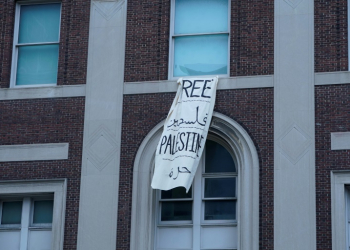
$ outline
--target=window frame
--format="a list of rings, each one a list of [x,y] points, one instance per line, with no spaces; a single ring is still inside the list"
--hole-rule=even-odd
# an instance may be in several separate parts
[[[157,215],[156,217],[157,219],[156,224],[161,227],[164,226],[181,225],[185,225],[190,226],[193,224],[193,206],[192,209],[192,218],[191,220],[187,220],[169,221],[162,221],[161,218],[161,211],[163,202],[172,201],[192,201],[192,203],[194,199],[193,194],[194,196],[193,188],[191,188],[191,192],[192,192],[191,198],[182,198],[166,199],[162,199],[161,196],[161,191],[157,192],[156,196],[157,202],[158,204],[156,208],[158,217]]]
[[[44,195],[40,196],[32,196],[34,195],[30,196],[31,200],[30,216],[29,227],[32,229],[39,229],[52,228],[52,223],[34,223],[34,205],[35,201],[50,200],[51,200],[54,202],[53,196]]]
[[[231,156],[232,159],[235,165],[235,172],[229,172],[207,173],[205,171],[205,162],[201,165],[202,169],[201,178],[201,215],[200,222],[202,226],[214,225],[216,226],[225,225],[229,225],[237,227],[237,218],[239,217],[238,210],[238,204],[239,184],[238,186],[239,179],[239,175],[238,171],[240,162],[236,157],[236,153],[234,151],[233,147],[230,146],[228,142],[227,142],[222,138],[218,136],[211,133],[208,133],[207,139],[215,142],[219,144],[227,150]],[[222,201],[223,200],[236,201],[236,219],[232,220],[226,219],[228,220],[205,220],[204,216],[205,202],[203,201],[211,201],[216,200]],[[205,179],[209,178],[235,178],[235,189],[236,193],[235,197],[206,198],[204,197],[205,187]],[[206,149],[203,152],[203,162],[205,159]]]
[[[237,154],[235,156],[239,162],[239,179],[237,183],[239,190],[237,200],[237,210],[238,250],[259,250],[259,159],[256,147],[253,141],[246,130],[238,123],[232,119],[218,112],[213,112],[213,115],[209,131],[214,134],[225,139]],[[164,124],[164,120],[153,128],[144,139],[137,152],[134,162],[134,168],[132,196],[131,232],[130,239],[130,250],[149,249],[153,249],[154,247],[156,220],[157,213],[156,208],[156,191],[151,188],[151,181],[154,169],[154,153],[162,133]]]
[[[168,74],[168,80],[175,80],[181,77],[197,77],[197,76],[196,75],[190,76],[174,76],[174,58],[175,60],[174,51],[175,37],[195,36],[204,35],[212,35],[227,34],[228,36],[227,55],[228,53],[227,60],[227,74],[221,74],[217,76],[221,77],[229,77],[230,75],[230,50],[231,30],[231,26],[230,28],[231,20],[231,2],[232,1],[228,0],[228,21],[227,19],[228,25],[228,31],[226,32],[221,32],[199,33],[191,33],[185,34],[175,35],[174,31],[175,29],[175,4],[176,0],[171,0],[170,15],[170,19],[169,42],[169,51]],[[199,75],[198,77],[209,77],[215,76],[217,75]]]
[[[22,216],[24,212],[23,209],[25,200],[29,200],[30,204],[25,204],[28,206],[29,212],[28,230],[47,230],[51,228],[52,239],[51,244],[51,250],[63,250],[64,225],[65,219],[66,192],[67,188],[67,179],[57,179],[55,180],[44,180],[22,181],[0,181],[0,200],[23,200],[22,209]],[[32,223],[32,214],[33,210],[31,206],[37,198],[39,199],[43,198],[47,200],[48,197],[54,201],[53,210],[53,217],[52,224],[38,224],[36,225]],[[22,221],[20,226],[14,227],[0,227],[0,231],[15,230],[22,231]],[[21,241],[28,239],[25,237],[21,237]]]
[[[27,88],[44,87],[48,87],[57,86],[57,78],[56,83],[42,84],[17,85],[16,84],[17,71],[18,59],[18,49],[20,46],[45,44],[48,45],[60,45],[61,26],[62,12],[62,2],[56,0],[38,1],[34,1],[28,0],[30,1],[17,1],[15,9],[15,16],[14,33],[13,38],[12,59],[10,79],[10,88]],[[60,4],[60,11],[59,28],[58,41],[56,42],[28,43],[19,45],[18,41],[19,35],[19,28],[20,20],[21,6],[28,5],[38,5],[53,4],[55,3]],[[57,60],[59,61],[59,51]],[[58,66],[57,71],[58,75],[58,73]]]
[[[0,199],[0,231],[3,230],[20,230],[21,228],[21,224],[2,224],[1,221],[2,220],[3,204],[5,202],[11,202],[20,201],[24,202],[22,201],[24,200],[19,197],[7,197],[3,199]],[[22,204],[22,209],[23,207],[23,202]]]
[[[331,212],[332,234],[332,249],[347,249],[348,240],[347,229],[347,213],[346,209],[347,205],[346,205],[348,197],[347,196],[350,183],[350,170],[332,170],[331,173]]]
[[[209,140],[219,144],[229,153],[235,165],[235,172],[230,172],[206,173],[205,171],[206,161],[205,163],[206,155],[206,148],[204,149],[195,175],[191,186],[192,198],[168,199],[161,199],[161,190],[155,190],[156,194],[155,210],[157,215],[155,223],[154,242],[158,241],[157,237],[159,237],[157,230],[159,228],[172,228],[176,227],[183,228],[191,228],[194,239],[192,240],[198,240],[197,244],[193,243],[193,246],[200,244],[201,234],[202,228],[215,228],[232,227],[237,229],[238,225],[237,220],[239,216],[238,211],[238,189],[239,175],[237,169],[239,169],[239,161],[235,156],[234,148],[229,145],[224,139],[212,133],[208,133],[207,140]],[[192,211],[191,220],[187,221],[161,221],[161,211],[162,201],[171,201],[192,201]],[[204,197],[205,187],[205,179],[209,178],[235,178],[235,197],[228,197],[206,198]],[[205,218],[205,201],[214,201],[217,200],[222,201],[224,200],[235,201],[235,219],[207,220]],[[152,249],[156,249],[156,242]],[[236,237],[238,241],[238,231]]]

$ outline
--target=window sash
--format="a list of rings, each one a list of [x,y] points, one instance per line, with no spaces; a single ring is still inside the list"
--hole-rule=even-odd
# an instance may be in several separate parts
[[[174,20],[174,27],[175,25],[174,34],[183,34],[197,32],[206,32],[210,33],[224,31],[228,32],[229,23],[227,22],[228,16],[228,8],[229,0],[176,0],[174,6],[175,13]]]
[[[59,45],[60,37],[61,22],[62,14],[62,3],[58,1],[54,0],[49,0],[45,2],[27,2],[21,1],[17,2],[16,6],[15,15],[15,24],[14,31],[13,50],[12,59],[11,74],[10,87],[13,88],[35,87],[39,87],[56,86],[57,84],[57,78],[58,68],[57,66],[56,73],[56,79],[54,83],[32,84],[17,85],[17,69],[19,57],[18,59],[18,51],[20,47],[24,46],[47,45]],[[58,29],[58,41],[48,42],[23,43],[18,43],[19,37],[19,27],[20,23],[21,7],[27,5],[38,5],[53,4],[55,3],[60,4],[60,11],[58,23],[59,28]],[[58,66],[59,55],[59,54],[58,52],[57,61]]]
[[[215,225],[219,226],[226,225],[230,225],[237,226],[237,215],[238,211],[237,202],[238,182],[238,176],[237,172],[232,172],[224,173],[205,173],[205,158],[206,150],[204,150],[198,168],[199,168],[194,178],[193,183],[191,188],[192,192],[192,198],[185,198],[163,199],[161,197],[161,191],[158,190],[156,193],[156,199],[158,204],[156,213],[157,215],[157,226],[186,226],[195,224],[195,223],[203,225]],[[176,202],[187,201],[192,201],[192,220],[175,221],[162,221],[161,216],[162,206],[163,202]],[[204,197],[205,179],[209,178],[235,178],[235,197]],[[205,220],[204,210],[206,201],[235,201],[235,207],[236,205],[235,214],[236,219],[212,220]],[[237,160],[232,156],[234,155],[226,144],[226,142],[216,137],[209,136],[211,140],[223,146],[230,154],[236,167],[236,171],[237,171]],[[200,211],[200,216],[194,211]]]
[[[174,76],[174,71],[175,49],[175,38],[178,37],[205,35],[225,34],[228,36],[227,47],[227,60],[226,64],[227,66],[227,70],[226,74],[219,74],[220,75],[218,76],[228,77],[230,74],[230,24],[231,14],[230,16],[231,10],[231,1],[228,1],[227,28],[228,30],[224,32],[204,32],[180,34],[175,34],[175,1],[177,0],[171,0],[171,13],[170,28],[169,51],[168,74],[168,79],[170,80],[174,80],[183,76]],[[218,75],[218,74],[214,74],[215,76]],[[207,76],[212,76],[210,75],[204,75]]]

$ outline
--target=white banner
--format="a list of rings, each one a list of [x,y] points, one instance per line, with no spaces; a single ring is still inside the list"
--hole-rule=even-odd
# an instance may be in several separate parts
[[[217,83],[218,83],[218,77],[198,77],[194,78],[180,78],[178,81],[179,86],[174,100],[164,125],[164,129],[156,150],[155,169],[151,186],[155,189],[168,190],[176,187],[183,186],[188,191],[191,185],[199,163],[204,147],[215,103]]]

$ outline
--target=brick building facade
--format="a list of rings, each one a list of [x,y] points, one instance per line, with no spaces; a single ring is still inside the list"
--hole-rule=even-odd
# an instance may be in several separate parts
[[[193,221],[162,223],[161,192],[150,189],[150,181],[153,171],[155,146],[160,137],[161,129],[177,90],[176,77],[172,76],[176,35],[172,29],[175,19],[175,5],[185,0],[158,0],[140,1],[132,0],[39,2],[0,0],[0,249],[37,249],[39,245],[50,249],[118,250],[169,249],[237,249],[242,250],[349,249],[350,179],[350,78],[348,58],[348,1],[318,1],[305,0],[219,1],[226,4],[228,16],[228,31],[223,33],[228,36],[227,73],[220,75],[213,119],[210,131],[213,141],[224,143],[237,164],[237,192],[234,220],[207,222],[202,217],[197,230],[189,231],[196,227]],[[21,83],[20,79],[56,79],[38,84]],[[230,230],[226,237],[219,227],[224,223]],[[188,0],[188,2],[202,2],[200,8],[214,1]],[[34,217],[47,208],[49,216]],[[206,242],[212,235],[217,236],[217,242]],[[51,31],[54,27],[59,31],[58,35]],[[202,214],[204,208],[192,212]]]

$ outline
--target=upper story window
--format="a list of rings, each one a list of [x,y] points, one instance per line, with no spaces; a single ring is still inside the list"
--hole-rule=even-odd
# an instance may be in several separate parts
[[[16,7],[16,14],[14,38],[11,78],[11,87],[32,86],[42,86],[57,85],[57,80],[59,45],[60,18],[61,14],[61,3],[40,3],[36,4],[20,3]]]
[[[230,250],[237,249],[237,194],[237,170],[235,161],[230,152],[225,142],[218,138],[213,138],[213,140],[207,140],[205,149],[191,188],[187,194],[183,187],[175,188],[171,190],[158,192],[158,222],[156,231],[155,250],[168,249],[192,249],[196,250],[205,249],[228,249]]]
[[[172,0],[172,17],[170,33],[171,33],[169,72],[169,78],[184,76],[215,75],[228,75],[229,55],[229,0]]]

